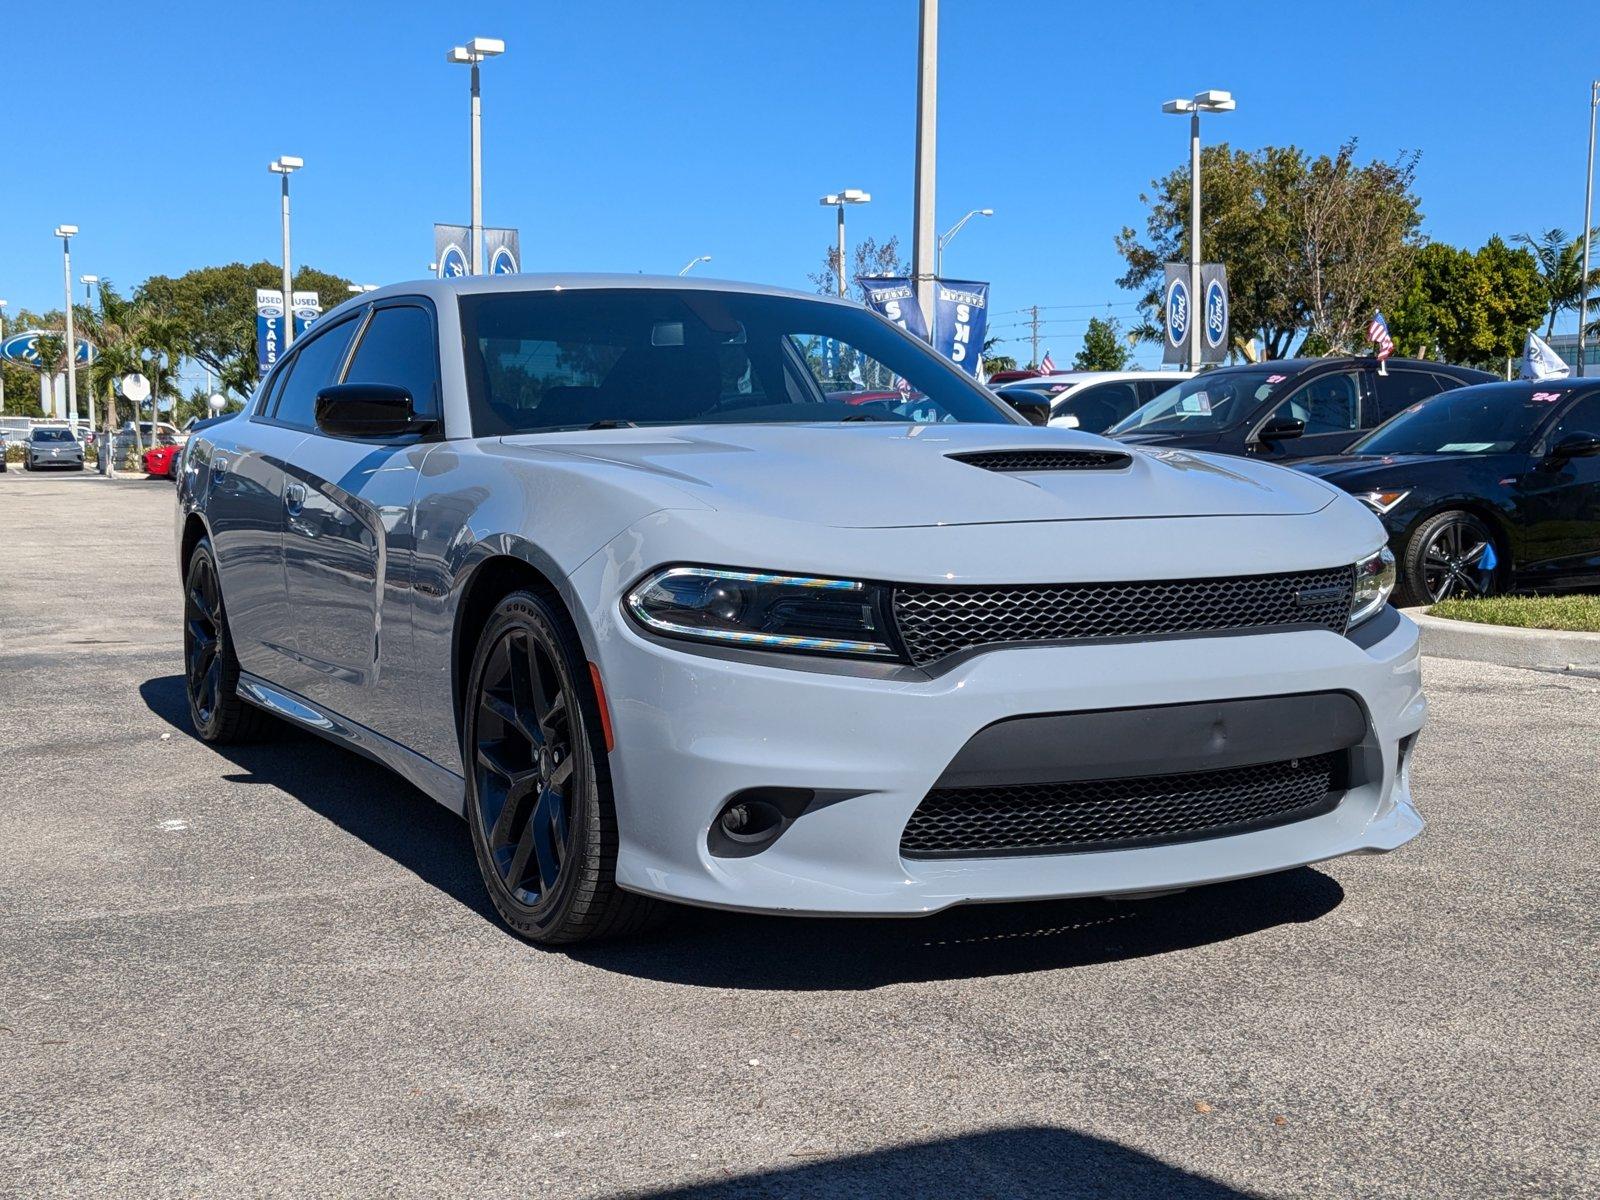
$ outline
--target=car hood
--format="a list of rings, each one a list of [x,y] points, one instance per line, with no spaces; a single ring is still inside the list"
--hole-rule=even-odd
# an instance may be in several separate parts
[[[907,425],[857,424],[702,426],[520,435],[500,439],[506,450],[586,461],[586,473],[613,472],[615,484],[651,492],[663,484],[715,510],[777,517],[843,528],[883,528],[1023,522],[1231,516],[1289,516],[1315,513],[1329,506],[1338,493],[1309,477],[1263,463],[1171,450],[1146,451],[1071,430],[993,425]],[[1011,473],[981,469],[950,456],[981,451],[1035,451],[1044,449],[1094,449],[1127,454],[1129,462],[1119,468]]]
[[[1315,476],[1348,491],[1360,491],[1385,485],[1405,485],[1436,477],[1443,472],[1454,473],[1487,470],[1493,475],[1499,472],[1511,455],[1414,454],[1408,455],[1356,455],[1346,454],[1310,458],[1293,462],[1293,469]]]

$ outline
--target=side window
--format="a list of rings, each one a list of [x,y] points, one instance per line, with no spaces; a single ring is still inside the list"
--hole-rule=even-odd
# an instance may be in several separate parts
[[[1452,377],[1440,374],[1435,374],[1434,378],[1439,391],[1448,391],[1467,385],[1462,381]]]
[[[1294,392],[1274,409],[1272,418],[1292,417],[1303,422],[1305,435],[1355,432],[1360,428],[1359,380],[1354,372],[1330,374],[1316,378]]]
[[[1130,414],[1140,404],[1133,381],[1115,381],[1090,385],[1055,403],[1054,415],[1070,414],[1077,417],[1080,429],[1092,432],[1101,432]]]
[[[421,307],[407,305],[381,308],[376,311],[362,336],[345,378],[347,382],[382,383],[404,387],[412,395],[415,411],[421,416],[438,417],[439,409],[436,339],[431,315]]]
[[[1564,436],[1580,432],[1600,436],[1600,394],[1592,394],[1576,402],[1557,422],[1546,439],[1546,445],[1553,446]]]
[[[357,324],[356,319],[347,319],[308,338],[304,344],[294,348],[291,360],[286,365],[289,371],[287,382],[277,390],[272,416],[276,421],[306,429],[314,428],[315,396],[323,387],[333,383]]]
[[[268,417],[278,395],[282,390],[283,384],[289,373],[289,363],[281,361],[278,366],[270,372],[258,390],[256,401],[253,410],[253,415],[259,417]]]
[[[1391,370],[1386,374],[1373,373],[1372,380],[1376,394],[1378,412],[1365,423],[1372,426],[1387,420],[1414,404],[1435,395],[1441,390],[1438,377],[1426,372],[1407,370]]]

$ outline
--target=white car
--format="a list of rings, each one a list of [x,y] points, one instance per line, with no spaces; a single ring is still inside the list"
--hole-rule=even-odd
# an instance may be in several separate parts
[[[510,928],[541,943],[569,942],[636,929],[656,898],[772,913],[923,914],[964,903],[1173,890],[1401,846],[1423,828],[1410,796],[1410,753],[1425,717],[1415,625],[1385,603],[1395,576],[1383,526],[1360,501],[1313,477],[1256,461],[1129,447],[1073,430],[1030,427],[928,346],[854,303],[751,285],[676,278],[506,275],[396,284],[338,306],[279,359],[246,412],[194,434],[180,475],[177,529],[189,714],[200,737],[217,743],[264,732],[263,710],[375,758],[466,818],[488,894]],[[840,395],[853,377],[896,381],[874,399]]]
[[[1118,372],[1070,371],[1012,381],[995,388],[998,393],[1009,399],[1012,392],[1028,393],[1047,398],[1051,405],[1049,425],[1061,428],[1073,428],[1100,434],[1164,391],[1191,377],[1192,373],[1185,371],[1126,371]]]

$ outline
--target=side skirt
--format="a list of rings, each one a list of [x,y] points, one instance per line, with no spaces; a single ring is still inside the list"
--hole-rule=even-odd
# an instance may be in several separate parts
[[[237,690],[241,698],[275,715],[360,754],[395,772],[429,796],[459,816],[465,813],[465,784],[462,777],[440,766],[429,759],[365,727],[318,707],[304,698],[245,672],[240,673]]]

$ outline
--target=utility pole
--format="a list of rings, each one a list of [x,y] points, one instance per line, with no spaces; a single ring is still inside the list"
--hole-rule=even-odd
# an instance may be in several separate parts
[[[930,337],[934,335],[935,265],[937,230],[935,224],[936,167],[938,0],[920,0],[917,108],[915,152],[913,243],[913,280],[917,302]]]
[[[1037,368],[1039,361],[1039,306],[1034,305],[1029,308],[1031,328],[1031,343],[1032,349],[1030,363],[1032,367]]]
[[[1577,350],[1577,373],[1580,377],[1586,375],[1586,326],[1588,313],[1587,304],[1589,285],[1593,188],[1596,129],[1596,113],[1600,106],[1600,79],[1591,83],[1591,113],[1587,165],[1585,212],[1583,228],[1583,246]]]

